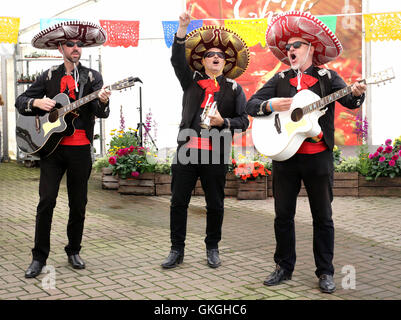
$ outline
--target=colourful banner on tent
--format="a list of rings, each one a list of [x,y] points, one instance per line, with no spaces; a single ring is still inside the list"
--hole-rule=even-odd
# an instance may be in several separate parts
[[[334,34],[336,33],[337,17],[337,16],[332,15],[334,16],[317,16],[317,18],[325,24]]]
[[[8,17],[0,17],[0,43],[11,43],[16,44],[18,39],[19,28],[20,22],[20,18]]]
[[[169,49],[172,45],[174,40],[174,36],[178,29],[179,23],[178,21],[162,21],[162,24],[164,33],[165,43]],[[203,20],[192,20],[188,26],[187,30],[187,34],[188,33],[194,30],[203,26]]]
[[[43,18],[41,19],[40,20],[40,29],[41,31],[49,27],[59,23],[67,21],[71,21],[75,19],[56,18]]]
[[[225,19],[224,22],[225,27],[237,33],[245,42],[249,47],[256,46],[259,42],[264,48],[266,45],[266,32],[268,24],[268,19]]]
[[[139,21],[132,21],[110,20],[99,20],[102,27],[107,33],[107,40],[104,45],[114,47],[118,46],[122,46],[126,48],[130,46],[134,47],[138,47],[139,35]]]
[[[391,12],[393,13],[364,14],[363,16],[365,24],[365,41],[379,41],[390,40],[401,40],[401,12]]]

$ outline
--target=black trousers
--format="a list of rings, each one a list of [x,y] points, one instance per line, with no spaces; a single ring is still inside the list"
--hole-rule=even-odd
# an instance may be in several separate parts
[[[207,249],[211,249],[218,248],[218,244],[221,239],[223,218],[224,214],[224,188],[226,180],[227,165],[223,164],[189,164],[185,165],[177,163],[172,165],[172,181],[171,186],[172,194],[170,212],[171,249],[180,251],[184,250],[185,245],[187,222],[187,210],[193,191],[199,176],[205,195],[207,214],[205,243]]]
[[[333,199],[332,189],[334,168],[333,167],[333,159],[331,151],[327,150],[319,153],[310,155],[302,154],[297,154],[283,162],[273,161],[273,191],[275,207],[275,219],[274,226],[276,241],[276,250],[274,256],[275,263],[290,272],[294,270],[296,259],[295,236],[294,218],[296,209],[296,202],[301,186],[301,180],[303,181],[307,192],[313,220],[313,250],[316,269],[315,273],[318,277],[322,274],[334,275],[334,268],[332,263],[334,251],[334,227],[332,217],[332,210],[331,203]]]
[[[35,235],[34,248],[32,249],[33,259],[45,263],[49,255],[50,247],[50,235],[52,219],[61,180],[66,171],[67,185],[69,205],[69,216],[67,230],[68,243],[65,249],[67,255],[76,254],[80,252],[83,232],[87,199],[88,180],[92,169],[92,165],[90,145],[84,146],[58,146],[56,150],[48,157],[41,159],[40,164],[40,176],[39,191],[40,199],[37,209]]]

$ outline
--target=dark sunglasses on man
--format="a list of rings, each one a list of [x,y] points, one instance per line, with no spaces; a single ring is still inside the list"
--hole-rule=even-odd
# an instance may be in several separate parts
[[[66,44],[65,45],[70,48],[74,47],[75,45],[80,48],[82,48],[84,45],[85,44],[81,41],[73,42],[75,41],[68,41],[64,43]]]
[[[302,44],[308,45],[310,44],[305,42],[299,41],[297,41],[293,43],[287,43],[285,47],[286,51],[289,51],[290,50],[293,45],[294,49],[296,49],[300,48]]]
[[[223,59],[225,59],[225,56],[223,52],[212,51],[208,51],[210,52],[205,53],[204,58],[210,58],[216,55],[220,58]]]

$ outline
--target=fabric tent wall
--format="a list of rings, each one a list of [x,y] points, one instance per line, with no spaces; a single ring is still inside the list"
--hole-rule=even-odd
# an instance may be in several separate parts
[[[385,85],[377,86],[370,86],[369,89],[372,97],[371,104],[371,119],[369,119],[369,123],[371,131],[371,144],[376,145],[384,144],[387,138],[393,139],[401,136],[401,126],[400,122],[401,116],[401,103],[394,95],[401,86],[401,61],[399,58],[401,47],[401,40],[390,41],[371,41],[371,59],[366,62],[371,64],[371,72],[375,73],[393,66],[395,78],[392,82]],[[376,1],[366,1],[366,13],[395,12],[401,12],[401,1],[386,0]]]

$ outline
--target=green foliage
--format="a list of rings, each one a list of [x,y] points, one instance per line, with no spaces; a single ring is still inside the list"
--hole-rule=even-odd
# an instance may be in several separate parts
[[[157,173],[163,174],[167,174],[171,175],[171,164],[169,163],[156,163],[155,165],[154,172]]]
[[[358,156],[359,162],[357,168],[358,172],[362,175],[366,176],[370,170],[371,164],[370,160],[369,159],[368,146],[365,144],[361,145],[360,144]]]
[[[110,134],[112,137],[110,141],[108,153],[110,154],[108,155],[115,155],[116,151],[120,149],[126,148],[132,146],[137,147],[135,146],[139,146],[139,141],[137,135],[137,130],[129,128],[129,130],[127,131],[119,130],[121,131],[117,131],[114,128]]]
[[[106,156],[96,159],[93,165],[94,170],[97,172],[101,172],[102,168],[108,167],[110,165],[108,161],[109,157],[107,156]]]
[[[359,159],[358,157],[349,157],[345,159],[344,159],[339,163],[335,163],[334,166],[336,172],[356,172],[358,171]]]
[[[341,161],[341,155],[342,153],[340,149],[335,145],[333,149],[333,161],[335,165],[338,165]]]

